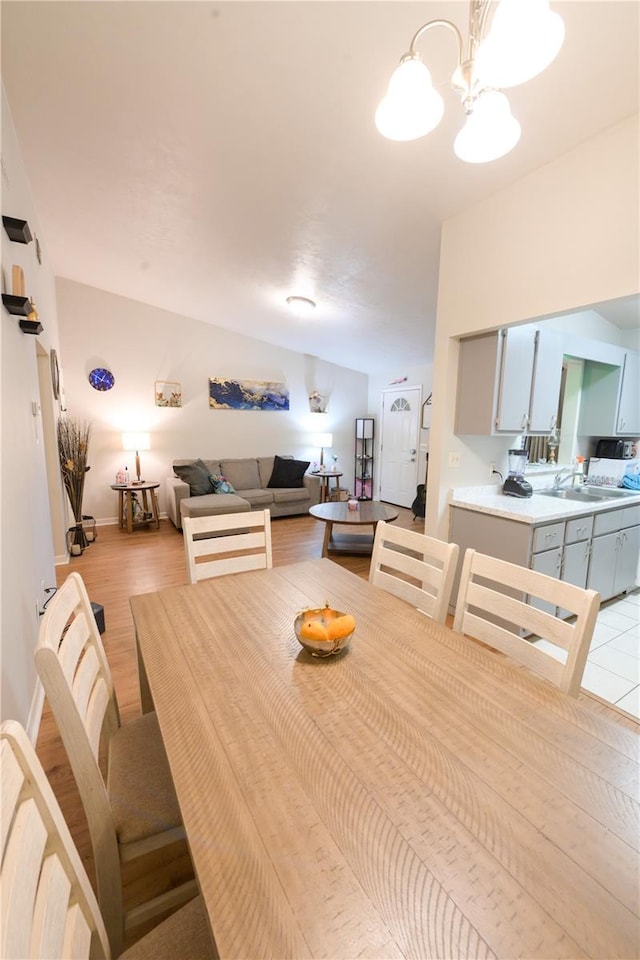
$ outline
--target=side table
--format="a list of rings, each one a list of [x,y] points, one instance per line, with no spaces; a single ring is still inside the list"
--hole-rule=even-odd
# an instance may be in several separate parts
[[[159,522],[158,501],[156,491],[161,482],[148,482],[111,485],[111,489],[118,491],[118,513],[120,530],[126,527],[127,533],[132,533],[134,526],[152,523],[159,529]],[[142,505],[137,496],[138,492],[142,494]],[[139,510],[134,509],[134,503],[138,504]]]
[[[321,471],[313,472],[313,476],[319,477],[321,485],[320,490],[320,502],[323,503],[330,500],[330,480],[335,478],[335,484],[334,491],[338,493],[340,489],[339,482],[339,478],[343,475],[342,472],[321,470]]]

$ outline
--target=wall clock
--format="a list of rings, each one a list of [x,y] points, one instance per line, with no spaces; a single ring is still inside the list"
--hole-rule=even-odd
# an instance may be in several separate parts
[[[107,368],[94,368],[89,374],[88,378],[90,383],[93,388],[99,391],[105,391],[109,390],[114,386],[115,380],[114,375]]]
[[[50,354],[51,380],[54,399],[58,400],[60,396],[59,371],[57,356],[57,353],[55,349],[51,349]]]

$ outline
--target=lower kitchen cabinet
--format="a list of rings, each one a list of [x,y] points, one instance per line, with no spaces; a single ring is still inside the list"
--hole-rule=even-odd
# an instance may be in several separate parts
[[[616,595],[634,585],[638,570],[638,561],[640,553],[640,506],[637,505],[600,514],[595,517],[587,586],[599,592],[604,600]]]
[[[634,587],[638,573],[638,562],[640,551],[640,505],[634,505],[549,523],[530,524],[458,507],[451,507],[450,540],[460,545],[462,554],[467,547],[509,561],[599,592],[603,601]],[[538,606],[552,612],[552,607],[538,602]],[[567,616],[566,612],[558,609],[558,616]]]

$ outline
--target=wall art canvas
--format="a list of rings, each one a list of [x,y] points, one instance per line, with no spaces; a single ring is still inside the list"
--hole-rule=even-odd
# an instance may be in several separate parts
[[[157,406],[166,407],[182,407],[181,383],[159,380],[155,382],[155,402]]]
[[[269,411],[289,411],[289,392],[285,383],[270,381],[238,380],[219,378],[209,378],[209,407],[214,409],[252,410]]]

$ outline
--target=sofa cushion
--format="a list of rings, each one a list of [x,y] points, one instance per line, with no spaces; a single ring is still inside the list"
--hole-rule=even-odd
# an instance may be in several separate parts
[[[248,501],[252,508],[258,508],[263,509],[269,507],[273,502],[274,499],[272,491],[261,489],[253,489],[237,491],[237,495]]]
[[[301,461],[275,456],[273,471],[270,479],[267,485],[268,488],[300,488],[304,486],[303,477],[310,464],[309,461]]]
[[[208,470],[211,475],[218,475],[222,473],[219,461],[208,460],[203,458],[203,461]]]
[[[174,463],[173,469],[175,474],[182,480],[188,484],[190,489],[190,496],[202,496],[213,492],[214,488],[210,478],[210,473],[207,467],[203,461],[199,459],[190,463],[184,464],[178,464]]]
[[[253,458],[247,458],[243,459],[231,459],[220,461],[220,472],[225,478],[234,487],[236,491],[258,489],[261,487],[258,469],[257,459]]]
[[[310,494],[308,488],[304,486],[300,488],[279,488],[273,490],[273,499],[275,503],[308,503],[310,500]]]
[[[274,456],[262,457],[257,458],[260,480],[259,486],[264,489],[267,488],[268,483],[273,472]],[[287,456],[285,459],[289,459]]]
[[[248,501],[234,494],[211,494],[204,496],[183,499],[180,503],[181,517],[195,517],[219,515],[223,514],[250,511],[251,507]]]

